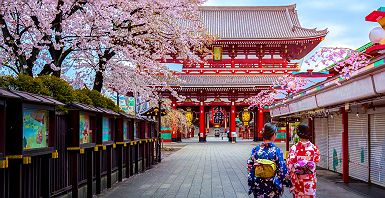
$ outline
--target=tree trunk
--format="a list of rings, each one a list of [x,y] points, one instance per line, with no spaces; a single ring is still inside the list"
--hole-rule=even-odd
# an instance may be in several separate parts
[[[103,77],[103,72],[99,70],[99,71],[96,72],[95,78],[93,86],[93,90],[95,90],[99,92],[101,92],[103,85],[104,78]]]

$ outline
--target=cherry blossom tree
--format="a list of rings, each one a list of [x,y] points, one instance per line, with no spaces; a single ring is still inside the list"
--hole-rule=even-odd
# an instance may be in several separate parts
[[[279,77],[273,85],[274,88],[277,89],[281,89],[285,91],[286,91],[287,94],[297,92],[304,88],[309,82],[308,80],[303,78],[290,75],[284,75],[286,76]]]
[[[256,108],[254,107],[262,108],[266,106],[272,105],[276,99],[277,93],[275,90],[262,90],[255,96],[253,96],[247,99],[250,105],[249,108]]]
[[[348,79],[352,76],[353,72],[354,72],[368,64],[370,60],[370,56],[362,52],[357,51],[349,48],[333,47],[323,47],[308,59],[304,62],[309,65],[314,64],[315,67],[319,67],[323,68],[327,67],[332,66],[334,70],[338,72],[343,79]]]
[[[3,0],[0,3],[0,64],[17,74],[26,74],[32,76],[35,74],[52,74],[56,76],[60,76],[62,66],[73,51],[78,50],[78,46],[87,41],[88,39],[98,35],[103,28],[96,29],[92,29],[90,25],[90,21],[94,20],[93,13],[89,1],[82,0]]]
[[[86,43],[92,46],[83,48],[90,49],[95,48],[91,51],[80,51],[74,60],[78,63],[75,65],[78,79],[86,79],[91,76],[93,82],[93,89],[101,91],[103,85],[116,91],[142,93],[141,95],[152,95],[154,92],[153,88],[156,86],[168,87],[168,83],[175,79],[172,74],[161,62],[166,56],[171,55],[177,56],[181,59],[186,59],[192,62],[200,62],[199,54],[209,53],[206,47],[214,39],[206,34],[199,16],[198,7],[204,1],[188,0],[158,0],[154,1],[142,0],[132,2],[122,1],[115,1],[116,5],[113,6],[100,4],[99,11],[101,16],[108,16],[114,29],[109,34],[110,42],[107,48],[104,43],[97,45],[90,43]],[[89,74],[94,72],[94,76]]]

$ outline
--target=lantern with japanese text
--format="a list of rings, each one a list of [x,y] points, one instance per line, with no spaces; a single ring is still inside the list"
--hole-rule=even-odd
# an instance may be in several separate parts
[[[221,107],[213,107],[211,110],[210,122],[212,123],[215,128],[219,128],[223,123],[225,119],[225,110]]]
[[[252,112],[249,111],[248,108],[244,108],[244,110],[240,112],[240,115],[239,116],[241,120],[242,121],[244,126],[248,126],[250,121],[252,120],[253,116]]]

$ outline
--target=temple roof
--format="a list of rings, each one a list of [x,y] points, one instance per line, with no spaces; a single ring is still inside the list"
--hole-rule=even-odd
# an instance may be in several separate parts
[[[181,75],[180,78],[183,82],[179,84],[182,87],[246,87],[267,86],[271,86],[277,79],[280,75]]]
[[[217,36],[222,40],[241,39],[264,40],[300,39],[322,37],[328,33],[327,29],[323,30],[309,29],[301,27],[294,4],[286,6],[204,6],[200,7],[202,18],[209,34]]]

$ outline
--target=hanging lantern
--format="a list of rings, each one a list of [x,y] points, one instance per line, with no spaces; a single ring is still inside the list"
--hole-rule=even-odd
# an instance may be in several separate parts
[[[250,121],[252,120],[253,116],[253,114],[249,111],[247,107],[245,107],[243,111],[240,112],[240,116],[239,116],[241,120],[242,121],[244,126],[248,126]]]
[[[187,122],[187,125],[190,126],[192,125],[193,119],[194,115],[193,117],[193,112],[192,112],[190,107],[188,107],[186,113],[185,114]]]
[[[379,43],[383,40],[385,39],[385,30],[381,27],[376,27],[372,29],[369,34],[369,38],[371,42],[375,43]]]
[[[215,128],[219,128],[223,123],[225,119],[225,110],[221,107],[213,107],[211,110],[210,121],[214,126]]]

